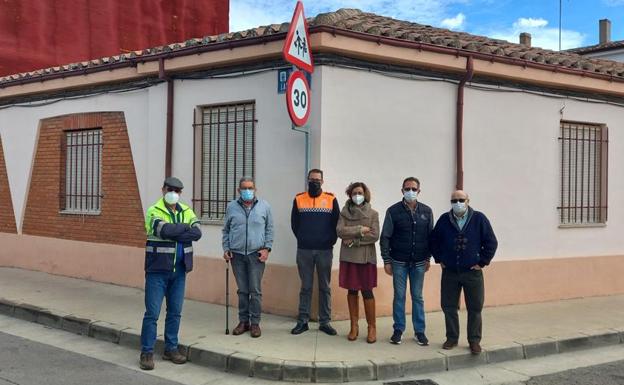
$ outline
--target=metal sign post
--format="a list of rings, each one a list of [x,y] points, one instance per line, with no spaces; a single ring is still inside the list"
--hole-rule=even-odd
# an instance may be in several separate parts
[[[305,168],[304,172],[306,185],[307,187],[307,175],[310,165],[310,127],[306,125],[310,114],[311,108],[310,104],[311,98],[310,87],[307,75],[311,74],[314,70],[312,54],[311,49],[309,44],[310,40],[307,22],[305,18],[303,3],[298,1],[295,8],[283,49],[283,55],[285,60],[293,65],[293,70],[289,77],[286,89],[286,99],[288,112],[292,122],[291,130],[305,134]],[[303,70],[298,70],[297,67]]]

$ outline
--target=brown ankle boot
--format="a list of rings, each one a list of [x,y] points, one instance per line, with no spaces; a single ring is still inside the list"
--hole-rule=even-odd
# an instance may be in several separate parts
[[[359,316],[359,311],[358,294],[349,294],[347,295],[349,315],[350,314],[351,327],[350,331],[348,335],[348,341],[355,341],[359,333],[359,328],[358,324]]]
[[[375,305],[375,301],[374,297],[369,299],[364,299],[364,306],[368,328],[367,342],[372,343],[376,342],[376,326]]]

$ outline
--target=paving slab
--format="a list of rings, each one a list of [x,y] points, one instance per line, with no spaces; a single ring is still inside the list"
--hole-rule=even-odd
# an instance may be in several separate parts
[[[408,376],[553,354],[620,343],[624,342],[624,295],[588,298],[533,304],[484,308],[483,353],[477,356],[471,355],[464,340],[453,351],[443,351],[440,346],[445,339],[444,318],[441,312],[427,312],[427,332],[431,346],[419,346],[414,340],[409,324],[401,345],[389,344],[393,321],[391,317],[377,317],[378,341],[372,345],[365,342],[366,322],[360,321],[361,336],[354,342],[346,340],[350,321],[332,322],[338,332],[338,336],[330,336],[318,331],[318,324],[311,322],[309,331],[297,336],[289,334],[295,319],[268,314],[262,316],[262,338],[251,338],[248,333],[239,336],[225,335],[225,307],[191,300],[185,300],[180,336],[180,346],[190,360],[199,364],[238,374],[266,379],[299,382],[337,382],[397,379]],[[134,348],[140,350],[140,329],[144,311],[143,290],[11,268],[0,268],[0,313]],[[164,347],[163,334],[165,314],[163,307],[157,332],[156,354],[160,354]],[[230,308],[231,329],[235,326],[236,308]],[[465,311],[459,311],[462,331],[466,321]]]

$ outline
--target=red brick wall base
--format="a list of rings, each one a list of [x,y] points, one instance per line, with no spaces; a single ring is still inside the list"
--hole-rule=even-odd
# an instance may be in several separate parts
[[[66,115],[41,120],[35,158],[25,212],[22,232],[26,234],[91,242],[143,247],[145,243],[145,235],[143,213],[129,140],[123,112],[98,112]],[[91,129],[102,128],[102,194],[101,213],[97,215],[67,214],[61,213],[60,200],[61,183],[65,183],[62,164],[63,160],[62,151],[64,132],[70,130]]]
[[[9,184],[2,143],[0,138],[0,232],[13,233],[17,233],[16,224]]]

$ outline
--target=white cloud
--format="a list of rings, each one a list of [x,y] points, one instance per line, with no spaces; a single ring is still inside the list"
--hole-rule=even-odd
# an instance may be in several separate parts
[[[443,19],[440,26],[453,30],[456,29],[461,29],[464,25],[466,17],[463,13],[458,13],[455,17]]]
[[[623,6],[624,4],[624,0],[603,0],[603,3],[607,5],[608,6],[612,6],[614,7],[619,6]]]
[[[554,50],[558,50],[559,46],[559,32],[558,28],[552,27],[548,27],[548,21],[541,18],[519,18],[507,29],[495,31],[490,31],[486,34],[492,38],[505,40],[515,43],[519,43],[519,34],[522,32],[527,32],[531,34],[532,38],[532,46],[537,47]],[[563,29],[561,32],[561,49],[563,50],[583,46],[586,36],[578,31]]]
[[[542,18],[519,18],[514,24],[515,27],[526,28],[537,28],[544,27],[548,25],[548,21]]]
[[[305,13],[307,17],[313,16],[319,13],[336,11],[341,8],[355,8],[385,16],[426,24],[439,25],[441,21],[449,17],[449,7],[454,4],[467,4],[470,0],[316,0],[305,3]],[[230,0],[230,31],[238,31],[263,25],[275,23],[289,22],[297,0]]]

